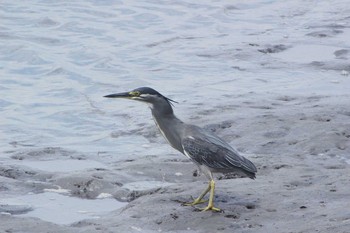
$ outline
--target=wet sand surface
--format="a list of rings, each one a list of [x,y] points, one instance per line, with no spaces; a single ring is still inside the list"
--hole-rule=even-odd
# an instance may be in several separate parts
[[[349,67],[350,10],[347,1],[288,2],[254,1],[243,3],[204,1],[200,4],[189,1],[160,3],[142,2],[132,4],[126,1],[49,3],[39,2],[28,6],[7,2],[1,11],[5,21],[0,29],[1,51],[1,71],[0,90],[4,93],[0,100],[1,115],[0,188],[0,232],[199,232],[265,232],[288,233],[328,232],[345,233],[350,231],[350,84]],[[157,130],[146,105],[124,100],[105,100],[102,95],[129,90],[141,86],[150,86],[180,103],[175,106],[175,113],[183,121],[201,126],[215,132],[257,165],[258,171],[256,180],[217,176],[215,199],[217,207],[223,209],[222,213],[204,212],[181,204],[200,194],[207,184],[205,176],[198,174],[195,166],[182,155],[168,146]]]

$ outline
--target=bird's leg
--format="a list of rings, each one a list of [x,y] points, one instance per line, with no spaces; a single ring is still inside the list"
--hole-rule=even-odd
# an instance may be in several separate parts
[[[207,207],[202,209],[202,211],[213,210],[211,211],[216,211],[220,212],[221,210],[218,208],[214,207],[213,201],[214,197],[214,195],[215,183],[213,179],[211,179],[209,183],[210,191],[210,195],[208,205]]]
[[[205,201],[207,200],[202,200],[205,195],[209,192],[211,188],[211,184],[209,183],[207,188],[205,189],[201,195],[192,202],[188,203],[186,203],[183,205],[190,206],[196,205],[199,204],[207,202]]]

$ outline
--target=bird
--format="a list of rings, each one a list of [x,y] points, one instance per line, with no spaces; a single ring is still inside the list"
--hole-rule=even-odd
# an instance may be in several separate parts
[[[221,209],[214,206],[214,197],[215,183],[213,173],[233,174],[248,178],[255,179],[257,171],[256,167],[251,161],[244,157],[234,148],[225,141],[212,132],[197,126],[185,123],[175,116],[173,109],[173,103],[177,102],[161,94],[157,91],[149,87],[141,87],[131,91],[107,95],[103,97],[110,98],[122,98],[139,101],[149,105],[155,123],[161,133],[169,144],[175,149],[182,153],[190,160],[197,165],[199,169],[209,180],[207,188],[195,199],[191,202],[183,204],[187,206],[193,206],[204,203],[208,201],[206,208],[197,208],[203,211],[221,212]],[[207,193],[209,193],[209,200],[203,200]]]

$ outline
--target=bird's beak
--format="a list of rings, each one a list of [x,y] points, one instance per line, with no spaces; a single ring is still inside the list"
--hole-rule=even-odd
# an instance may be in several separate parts
[[[122,92],[124,93],[120,93],[112,94],[104,96],[104,97],[109,98],[128,98],[132,97],[130,94],[130,92]]]

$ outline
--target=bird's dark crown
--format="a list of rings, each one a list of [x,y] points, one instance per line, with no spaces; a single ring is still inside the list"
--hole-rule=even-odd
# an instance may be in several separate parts
[[[142,87],[138,88],[133,90],[134,91],[129,92],[129,95],[137,97],[143,95],[151,95],[163,98],[170,104],[172,105],[172,102],[177,103],[177,102],[169,98],[164,96],[157,91],[149,87]]]
[[[141,87],[136,89],[135,89],[129,93],[133,93],[141,95],[142,94],[147,94],[151,95],[164,96],[160,94],[160,93],[153,89],[149,87]]]

